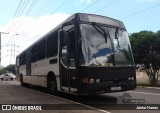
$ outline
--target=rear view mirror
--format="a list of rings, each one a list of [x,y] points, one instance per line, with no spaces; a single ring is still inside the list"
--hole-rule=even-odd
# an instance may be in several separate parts
[[[62,46],[66,45],[67,41],[67,32],[65,31],[60,31],[60,45]]]

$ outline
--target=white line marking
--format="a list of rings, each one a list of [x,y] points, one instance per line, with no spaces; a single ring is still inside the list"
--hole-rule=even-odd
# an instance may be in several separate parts
[[[155,89],[160,89],[159,87],[149,87],[141,86],[137,86],[138,88],[142,88]]]
[[[148,95],[156,95],[160,96],[160,94],[152,93],[139,92],[133,91],[128,91],[126,92],[136,93]]]
[[[156,87],[147,87],[145,88],[156,89],[160,89],[160,88]]]

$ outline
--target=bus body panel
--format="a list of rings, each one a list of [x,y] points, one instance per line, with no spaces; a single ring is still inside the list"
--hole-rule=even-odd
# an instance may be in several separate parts
[[[59,63],[53,64],[51,63],[50,65],[50,60],[54,59],[58,59],[56,57],[52,57],[52,58],[42,60],[37,62],[31,63],[31,75],[27,75],[26,77],[26,67],[25,65],[20,67],[21,72],[20,70],[20,72],[23,76],[23,82],[26,83],[27,83],[39,86],[47,87],[47,76],[49,72],[53,72],[56,76],[58,81],[59,79],[59,64],[57,64]],[[60,87],[57,89],[60,90]],[[58,60],[56,61],[58,62]],[[59,84],[58,86],[60,86]]]
[[[82,84],[82,87],[85,87],[81,89],[85,89],[83,91],[87,93],[102,93],[108,92],[106,93],[115,92],[114,89],[112,92],[111,87],[119,87],[122,89],[118,91],[125,91],[133,89],[135,89],[136,85],[136,78],[135,67],[107,67],[109,68],[101,67],[80,67],[80,74],[83,81],[83,78],[88,79],[88,83],[91,79],[94,79],[94,83]],[[99,83],[95,82],[97,81],[98,78],[100,81]],[[131,80],[128,79],[132,78],[131,79]]]

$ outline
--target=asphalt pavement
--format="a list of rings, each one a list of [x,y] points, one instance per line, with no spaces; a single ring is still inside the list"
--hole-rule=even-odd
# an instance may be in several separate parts
[[[56,96],[52,95],[42,92],[28,88],[24,87],[21,87],[19,82],[14,81],[0,81],[0,109],[4,109],[2,110],[0,110],[0,113],[6,113],[4,112],[11,113],[22,113],[20,112],[27,113],[103,113],[97,109],[92,108],[84,105],[78,104],[80,103],[75,103],[71,101],[65,99],[59,98]],[[32,110],[30,106],[35,107],[40,106],[41,108],[34,109],[34,107]],[[10,108],[10,104],[11,106],[11,111]],[[9,106],[9,108],[5,107],[8,106]]]
[[[134,113],[159,113],[160,111],[160,88],[142,88],[138,87],[138,88],[132,91],[114,93],[110,93],[97,95],[83,95],[79,96],[71,94],[61,93],[57,95],[52,95],[48,94],[45,90],[41,90],[41,88],[29,87],[21,87],[19,82],[15,81],[0,81],[0,104],[31,104],[46,105],[51,104],[50,108],[54,108],[56,110],[35,111],[33,112],[35,113],[39,113],[43,112],[46,113],[50,112],[53,113],[66,113],[70,112],[75,113],[84,113],[82,112],[89,113],[97,113],[101,112],[106,113],[129,113],[127,112]],[[22,111],[11,111],[13,112],[17,113]],[[150,107],[154,108],[155,106],[155,110],[151,109],[148,108]],[[28,112],[32,112],[34,111],[25,111],[28,113]],[[118,100],[120,100],[120,103],[118,103]],[[125,96],[130,96],[126,98]],[[156,107],[157,107],[159,108],[157,110]],[[68,108],[69,105],[69,110]]]

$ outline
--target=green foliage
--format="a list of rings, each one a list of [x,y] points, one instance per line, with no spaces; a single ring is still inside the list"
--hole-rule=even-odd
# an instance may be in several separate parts
[[[151,83],[151,84],[155,85],[157,82],[158,77],[158,73],[160,69],[160,31],[157,32],[157,33],[150,31],[142,31],[140,32],[131,34],[130,39],[132,48],[135,61],[136,64],[143,64],[145,68],[147,73],[148,73],[149,79]]]
[[[8,72],[15,74],[15,65],[11,64],[1,69],[0,70],[0,74],[6,73],[10,73]]]
[[[0,69],[0,75],[4,74],[2,73],[7,73],[8,71],[4,69]]]

